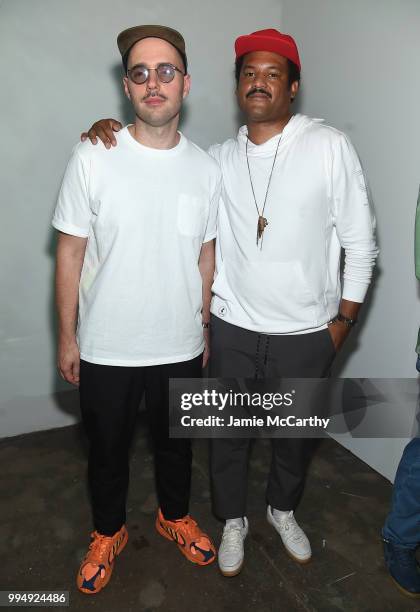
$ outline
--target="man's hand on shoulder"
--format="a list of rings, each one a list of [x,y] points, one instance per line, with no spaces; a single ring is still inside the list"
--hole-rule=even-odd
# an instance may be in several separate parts
[[[70,341],[62,340],[59,341],[57,367],[62,378],[71,384],[79,387],[80,359],[80,355],[78,346],[75,339]]]
[[[82,142],[89,138],[92,144],[96,145],[98,141],[98,137],[102,142],[108,150],[112,146],[116,146],[117,142],[114,133],[119,131],[123,127],[120,122],[111,118],[102,119],[94,123],[88,131],[81,134],[81,140]]]

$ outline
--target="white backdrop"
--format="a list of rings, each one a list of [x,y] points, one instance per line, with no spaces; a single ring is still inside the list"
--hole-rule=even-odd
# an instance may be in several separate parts
[[[55,237],[49,222],[67,159],[81,131],[98,118],[112,116],[129,122],[129,110],[120,91],[121,68],[115,37],[124,28],[143,23],[162,23],[179,29],[185,36],[193,87],[183,116],[182,131],[203,147],[236,133],[239,120],[233,94],[233,41],[238,35],[271,26],[295,35],[301,53],[303,85],[297,110],[321,118],[349,134],[359,153],[368,175],[376,211],[381,251],[378,274],[364,311],[360,328],[340,357],[338,375],[361,377],[415,377],[414,345],[419,321],[418,311],[419,295],[413,267],[413,224],[420,172],[418,106],[420,98],[420,3],[414,0],[261,0],[258,4],[249,0],[198,2],[165,0],[147,9],[134,0],[122,0],[117,4],[109,0],[3,0],[0,4],[0,56],[2,139],[1,189],[2,193],[1,290],[0,435],[6,436],[73,423],[78,418],[76,394],[55,373],[55,346],[52,287]],[[352,441],[350,448],[391,479],[401,452],[401,441]]]

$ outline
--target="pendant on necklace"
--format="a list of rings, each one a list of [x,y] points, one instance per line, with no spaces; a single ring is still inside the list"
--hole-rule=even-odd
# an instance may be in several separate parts
[[[257,228],[257,238],[256,242],[258,247],[259,240],[262,239],[263,233],[265,228],[268,224],[268,222],[266,218],[260,215],[259,215],[258,219]]]

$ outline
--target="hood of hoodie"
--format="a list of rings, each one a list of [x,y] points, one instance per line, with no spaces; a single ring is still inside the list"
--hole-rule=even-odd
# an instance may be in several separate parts
[[[280,149],[289,144],[294,137],[315,123],[322,123],[324,119],[312,118],[299,113],[292,116],[281,133],[277,134],[262,144],[257,145],[248,140],[248,156],[261,157],[272,156],[276,150],[279,138],[281,138]],[[241,153],[245,154],[247,141],[248,129],[246,125],[242,125],[239,129],[237,137],[238,146]]]

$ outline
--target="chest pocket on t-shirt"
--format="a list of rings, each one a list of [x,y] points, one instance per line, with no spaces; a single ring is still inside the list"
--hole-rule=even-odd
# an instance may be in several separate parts
[[[178,230],[182,235],[192,237],[200,236],[204,231],[204,203],[201,198],[188,194],[180,194],[178,198],[177,223]]]

